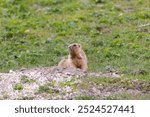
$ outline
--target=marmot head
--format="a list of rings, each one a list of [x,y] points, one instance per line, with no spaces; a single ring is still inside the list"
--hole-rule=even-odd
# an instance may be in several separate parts
[[[73,56],[78,56],[80,54],[81,50],[81,45],[76,43],[72,44],[71,44],[68,46],[70,55]]]

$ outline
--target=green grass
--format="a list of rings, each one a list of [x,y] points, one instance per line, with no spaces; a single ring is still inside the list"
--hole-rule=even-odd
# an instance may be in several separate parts
[[[38,90],[38,93],[52,93],[52,91],[48,85],[43,85],[45,86],[40,86]]]
[[[126,93],[121,93],[123,94],[117,94],[106,97],[103,99],[110,100],[149,100],[150,99],[150,95],[144,94],[146,95],[139,95],[139,94],[134,96],[130,94]]]
[[[133,0],[129,1],[117,0],[47,0],[0,0],[0,72],[6,72],[12,69],[19,69],[23,67],[32,68],[30,67],[52,66],[56,65],[60,61],[61,57],[68,54],[67,47],[70,43],[76,42],[81,44],[87,55],[88,61],[89,71],[105,71],[114,70],[124,74],[132,78],[139,78],[145,80],[149,80],[150,64],[150,27],[146,26],[140,27],[142,25],[150,23],[149,21],[150,17],[149,10],[150,3],[149,0]]]
[[[150,88],[150,83],[149,79],[148,81],[137,79],[123,78],[125,77],[119,78],[105,78],[107,77],[102,78],[96,77],[98,78],[92,77],[93,78],[89,77],[91,78],[84,78],[82,79],[82,83],[78,85],[78,90],[82,92],[83,91],[80,96],[78,96],[74,99],[90,100],[95,99],[99,99],[116,100],[130,100],[128,99],[137,100],[142,100],[140,99],[146,100],[150,99],[150,92],[149,94]],[[84,92],[85,90],[86,92],[86,93]]]
[[[23,85],[19,83],[18,83],[14,85],[13,89],[15,90],[19,90],[19,91],[23,90]]]
[[[30,83],[28,84],[33,83],[36,81],[32,79],[30,79],[26,76],[24,74],[21,78],[21,83]]]

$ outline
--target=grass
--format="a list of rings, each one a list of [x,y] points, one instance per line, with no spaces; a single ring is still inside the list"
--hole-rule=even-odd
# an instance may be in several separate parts
[[[91,82],[91,81],[95,83],[96,85],[100,86],[100,85],[104,87],[110,87],[108,86],[116,87],[120,87],[128,89],[135,89],[139,90],[138,89],[143,92],[149,91],[150,89],[150,81],[137,80],[136,82],[136,80],[132,80],[125,78],[116,78],[112,79],[108,78],[88,78],[90,79],[86,79],[88,80],[84,82]]]
[[[23,83],[30,83],[28,84],[33,83],[36,81],[32,79],[30,79],[26,76],[24,74],[21,78],[21,83],[25,84]]]
[[[19,83],[18,83],[14,85],[13,89],[15,90],[19,90],[19,91],[23,90],[23,85]]]
[[[108,71],[112,70],[117,71],[124,74],[131,79],[135,79],[150,80],[150,27],[145,25],[150,23],[149,21],[150,17],[149,10],[150,3],[149,0],[134,0],[130,1],[114,0],[54,0],[0,0],[0,72],[6,72],[12,69],[19,69],[23,67],[29,68],[33,67],[50,66],[58,65],[57,64],[60,60],[62,56],[68,55],[67,46],[71,43],[77,42],[81,44],[87,55],[88,61],[89,71]]]
[[[139,94],[134,96],[131,94],[125,93],[121,93],[123,94],[117,94],[106,97],[103,99],[110,100],[143,100],[143,99],[145,100],[149,100],[150,99],[150,95],[144,94],[146,95],[139,95]]]
[[[44,85],[46,86],[40,86],[38,90],[38,93],[52,93],[52,91],[48,85]]]
[[[148,80],[143,80],[133,79],[135,80],[128,78],[109,78],[103,77],[105,78],[91,77],[87,78],[83,78],[82,80],[82,83],[78,85],[78,89],[81,93],[82,91],[81,95],[76,97],[75,99],[89,100],[98,99],[116,100],[142,100],[140,99],[146,100],[150,99],[150,93],[149,95],[150,87],[150,81]],[[85,92],[86,90],[86,94]]]

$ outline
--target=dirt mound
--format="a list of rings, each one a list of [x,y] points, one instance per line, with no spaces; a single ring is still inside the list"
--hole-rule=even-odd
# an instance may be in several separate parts
[[[71,99],[73,95],[77,95],[78,91],[75,89],[73,89],[74,85],[75,85],[80,82],[81,82],[82,77],[119,77],[121,76],[113,73],[95,73],[83,72],[82,70],[76,69],[63,69],[59,67],[54,67],[50,68],[46,67],[48,68],[41,68],[27,69],[23,69],[15,71],[10,70],[10,72],[8,73],[0,73],[0,99],[69,99],[67,98]],[[61,95],[58,95],[58,93],[61,93]],[[52,94],[51,96],[48,94]],[[56,94],[57,92],[57,96]]]
[[[148,95],[148,99],[150,95],[149,86],[150,86],[150,82],[147,82],[135,80],[126,80],[122,79],[122,75],[116,74],[118,73],[109,72],[105,73],[99,72],[85,72],[79,69],[65,69],[58,67],[53,67],[49,68],[47,67],[45,68],[23,69],[15,71],[10,70],[10,72],[8,73],[0,73],[0,99],[24,99],[22,100],[29,99],[63,99],[115,99],[124,99],[124,97],[128,99],[128,95],[124,95],[123,93],[131,94],[131,95],[136,97],[138,95]],[[133,99],[131,98],[129,97],[129,99]]]

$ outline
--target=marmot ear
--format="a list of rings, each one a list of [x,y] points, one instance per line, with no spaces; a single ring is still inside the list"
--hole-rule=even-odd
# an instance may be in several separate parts
[[[72,46],[70,45],[67,47],[70,48]]]

